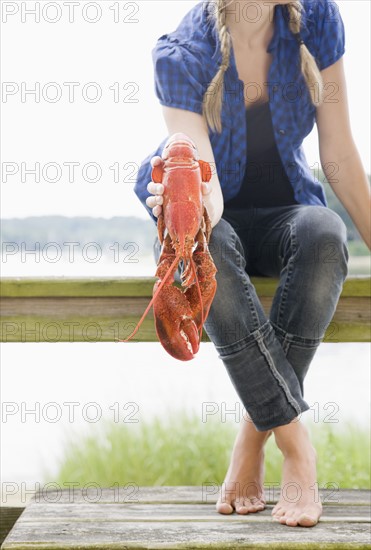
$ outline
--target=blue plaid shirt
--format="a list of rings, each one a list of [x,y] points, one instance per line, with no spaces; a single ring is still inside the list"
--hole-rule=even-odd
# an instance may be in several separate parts
[[[300,70],[299,44],[288,27],[288,13],[285,5],[277,5],[273,7],[274,25],[274,34],[267,50],[273,55],[267,83],[274,132],[278,150],[287,175],[293,187],[295,198],[299,204],[328,206],[322,184],[314,177],[305,157],[302,145],[303,139],[310,133],[314,126],[316,110],[311,101],[308,89]],[[216,2],[200,2],[185,15],[174,32],[160,36],[152,52],[155,77],[155,91],[161,105],[202,113],[203,96],[210,82],[216,73],[221,62],[220,44],[218,35],[211,21],[207,19],[208,11],[214,7]],[[246,126],[244,93],[252,94],[238,76],[234,55],[232,47],[229,66],[224,75],[224,91],[221,116],[222,124],[222,134],[209,130],[209,136],[214,155],[217,172],[225,202],[237,195],[244,176],[246,164]],[[336,3],[329,0],[301,0],[303,7],[301,37],[312,54],[321,70],[335,63],[344,53],[345,36],[343,22]],[[166,136],[156,149],[144,159],[139,169],[134,190],[152,218],[157,221],[144,202],[149,195],[146,187],[151,178],[150,158],[161,154],[168,136]],[[332,86],[324,95],[331,102]]]

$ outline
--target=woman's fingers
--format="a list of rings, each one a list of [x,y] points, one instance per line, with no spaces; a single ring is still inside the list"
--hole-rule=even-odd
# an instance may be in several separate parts
[[[151,182],[148,183],[147,187],[147,191],[152,194],[155,195],[162,195],[164,191],[164,187],[163,184],[159,183],[155,183],[151,181]]]
[[[147,197],[146,202],[147,206],[151,207],[149,208],[153,208],[157,205],[162,205],[163,203],[163,197],[158,195],[154,195],[154,196]]]
[[[151,195],[146,199],[146,203],[148,207],[152,209],[153,215],[157,217],[161,214],[162,210],[164,188],[163,184],[150,181],[147,186],[147,190]],[[201,189],[202,195],[208,195],[212,190],[211,184],[206,182],[202,182]],[[163,162],[162,158],[159,156],[155,156],[151,158],[151,163],[152,167],[153,167]]]
[[[148,207],[152,209],[152,212],[155,217],[157,217],[161,214],[162,210],[163,197],[160,195],[151,195],[146,199],[146,203]],[[153,185],[157,185],[159,184],[155,184]]]
[[[158,205],[156,206],[152,209],[153,216],[157,217],[161,214],[162,210],[162,207]]]
[[[209,195],[212,190],[211,184],[207,182],[202,182],[201,187],[201,191],[203,195]]]
[[[155,156],[151,158],[150,163],[151,161],[151,166],[154,167],[156,165],[160,164],[162,162],[162,158],[159,156]]]
[[[157,217],[161,214],[162,210],[163,198],[164,187],[163,184],[151,181],[147,185],[147,191],[152,195],[146,198],[146,202],[147,206],[152,209],[152,214]],[[152,168],[157,165],[163,162],[161,156],[155,156],[151,158],[151,162]]]

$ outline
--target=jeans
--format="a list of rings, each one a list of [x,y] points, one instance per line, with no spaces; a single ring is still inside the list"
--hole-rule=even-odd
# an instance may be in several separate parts
[[[303,382],[314,355],[334,314],[347,272],[348,252],[346,246],[346,228],[340,217],[333,211],[323,206],[291,205],[271,208],[255,208],[240,210],[225,209],[222,218],[212,231],[209,248],[217,269],[217,290],[204,327],[225,366],[238,395],[257,430],[263,431],[287,424],[309,408],[304,398]],[[249,276],[278,277],[279,281],[269,315],[265,313]],[[160,252],[159,243],[156,238],[154,249],[157,262]]]

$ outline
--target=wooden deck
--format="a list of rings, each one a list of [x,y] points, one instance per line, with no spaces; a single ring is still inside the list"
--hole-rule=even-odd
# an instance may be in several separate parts
[[[2,545],[2,550],[49,549],[57,550],[72,549],[120,549],[124,550],[153,549],[253,549],[260,548],[279,549],[371,549],[370,517],[370,492],[353,490],[321,491],[324,512],[319,524],[312,528],[284,526],[271,520],[271,511],[279,490],[267,487],[268,502],[267,509],[256,514],[244,515],[222,515],[215,512],[217,488],[213,486],[195,487],[145,487],[135,488],[134,484],[126,489],[122,488],[83,491],[79,490],[48,491],[36,495],[27,507]]]
[[[1,550],[126,549],[260,549],[371,549],[370,512],[370,492],[357,490],[321,491],[324,513],[319,524],[313,528],[287,527],[271,520],[271,510],[279,495],[268,487],[268,505],[265,511],[245,516],[234,514],[228,516],[217,514],[214,508],[218,490],[211,493],[210,487],[168,487],[136,488],[132,486],[129,490],[105,489],[99,495],[94,489],[87,492],[76,491],[45,492],[35,496],[23,512],[20,508],[0,508],[1,518],[0,541],[5,537]],[[155,279],[150,277],[134,279],[5,278],[1,280],[1,342],[107,342],[125,338],[130,334],[149,301]],[[326,333],[324,342],[366,342],[370,340],[370,277],[355,277],[347,279],[333,319]],[[268,314],[278,281],[266,278],[252,278],[263,306]],[[136,336],[134,341],[156,341],[152,311]]]

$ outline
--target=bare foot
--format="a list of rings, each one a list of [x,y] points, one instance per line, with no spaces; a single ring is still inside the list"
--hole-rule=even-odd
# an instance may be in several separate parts
[[[308,433],[304,425],[297,421],[284,426],[274,429],[276,441],[284,456],[283,472],[280,499],[272,511],[273,519],[289,526],[303,526],[310,527],[317,524],[322,512],[322,506],[318,492],[318,485],[316,481],[316,453],[309,439]]]
[[[249,420],[243,419],[233,448],[231,460],[225,479],[222,485],[216,507],[217,512],[224,514],[231,514],[234,510],[240,514],[246,514],[260,511],[265,508],[265,501],[263,488],[264,476],[264,445],[271,432],[258,432],[253,423]]]

